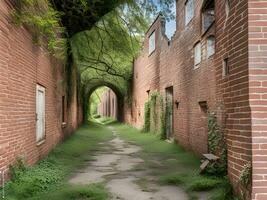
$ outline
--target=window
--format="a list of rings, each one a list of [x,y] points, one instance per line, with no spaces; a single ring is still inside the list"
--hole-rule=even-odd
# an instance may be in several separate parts
[[[209,38],[208,36],[207,43],[207,56],[208,58],[212,56],[213,54],[214,56],[215,50],[215,37],[214,36],[210,36]]]
[[[214,0],[206,0],[203,5],[202,12],[202,24],[203,22],[202,28],[203,26],[203,32],[206,32],[208,29],[212,24],[215,20],[215,5]]]
[[[195,45],[194,50],[194,65],[195,67],[193,68],[197,68],[197,64],[198,66],[201,61],[201,43],[199,42]]]
[[[62,96],[62,123],[65,123],[65,96]]]
[[[149,55],[154,52],[155,48],[155,32],[153,32],[149,37]]]
[[[227,58],[225,58],[223,62],[223,77],[227,76],[227,74],[228,76],[230,72],[229,65],[229,59]]]
[[[185,25],[186,25],[193,19],[194,13],[194,0],[188,0],[185,5]]]
[[[37,85],[36,88],[36,139],[37,143],[38,143],[42,142],[45,138],[45,88],[42,86],[41,85]]]
[[[228,18],[230,11],[230,1],[229,0],[225,0],[225,8],[226,18]]]

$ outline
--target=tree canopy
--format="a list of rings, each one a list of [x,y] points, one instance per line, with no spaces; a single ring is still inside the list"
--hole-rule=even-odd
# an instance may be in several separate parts
[[[17,10],[13,13],[16,23],[27,25],[34,32],[37,43],[41,45],[46,45],[48,49],[52,54],[62,58],[65,57],[68,66],[77,66],[81,76],[82,84],[88,84],[101,81],[112,84],[116,83],[119,88],[124,92],[127,90],[126,86],[128,81],[131,77],[133,60],[138,54],[141,48],[142,40],[145,32],[157,12],[161,10],[167,20],[173,18],[171,11],[171,6],[173,6],[174,0],[12,0]]]

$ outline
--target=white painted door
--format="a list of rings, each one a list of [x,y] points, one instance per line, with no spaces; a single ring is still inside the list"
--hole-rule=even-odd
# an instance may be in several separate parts
[[[45,88],[39,85],[37,85],[36,92],[36,141],[39,142],[43,140],[45,136]]]

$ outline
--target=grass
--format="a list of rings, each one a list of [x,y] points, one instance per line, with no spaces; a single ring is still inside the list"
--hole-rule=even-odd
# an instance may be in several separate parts
[[[116,123],[116,119],[115,119],[111,117],[105,117],[101,118],[95,118],[97,121],[105,125],[105,124],[109,124]]]
[[[233,200],[232,188],[227,178],[222,178],[211,176],[204,176],[199,174],[200,158],[192,153],[191,152],[187,152],[180,146],[178,144],[168,143],[159,139],[157,135],[149,133],[144,133],[128,125],[112,122],[112,126],[116,128],[122,138],[130,143],[140,146],[142,149],[139,156],[146,161],[141,165],[136,167],[136,170],[147,168],[149,169],[151,174],[157,175],[159,183],[165,185],[175,185],[184,188],[187,192],[190,199],[194,200],[198,198],[200,192],[209,192],[209,200]]]
[[[7,183],[6,188],[7,199],[10,200],[36,199],[41,200],[49,199],[62,200],[76,200],[80,199],[101,200],[108,199],[108,194],[103,186],[101,185],[75,186],[68,184],[68,180],[73,171],[83,167],[84,162],[93,159],[94,152],[102,148],[99,142],[104,142],[112,138],[111,132],[103,126],[92,122],[89,124],[83,126],[73,135],[63,143],[59,145],[43,160],[33,167],[25,168],[19,165],[13,169],[14,179]]]

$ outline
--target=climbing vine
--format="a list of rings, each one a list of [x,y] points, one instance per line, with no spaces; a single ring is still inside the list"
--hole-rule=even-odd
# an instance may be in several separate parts
[[[150,101],[149,101],[145,103],[144,110],[144,123],[143,132],[149,132],[150,130]]]
[[[243,186],[247,188],[251,183],[252,173],[252,167],[251,162],[248,162],[248,163],[244,165],[242,172],[241,170],[240,179],[239,177],[240,182]]]
[[[163,96],[158,92],[152,92],[149,99],[145,104],[144,117],[144,124],[143,131],[146,132],[151,132],[157,134],[162,139],[166,139],[166,104],[165,104]]]
[[[64,28],[60,25],[60,21],[61,13],[54,9],[49,0],[14,0],[15,8],[12,14],[13,20],[15,24],[19,25],[23,25],[27,26],[32,33],[33,37],[35,43],[48,49],[50,53],[58,58],[65,59],[66,53],[66,40],[63,36],[64,32]]]
[[[227,175],[227,148],[225,139],[222,130],[217,121],[217,116],[213,113],[209,112],[208,115],[208,144],[209,152],[216,155],[220,157],[220,159],[218,162],[214,162],[212,163],[206,168],[205,173],[218,176],[223,176]]]

